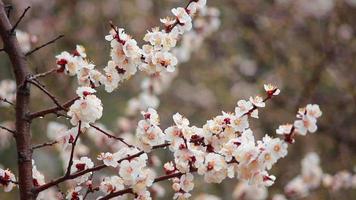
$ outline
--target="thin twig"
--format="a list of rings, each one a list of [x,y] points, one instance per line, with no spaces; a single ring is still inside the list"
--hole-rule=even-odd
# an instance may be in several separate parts
[[[41,45],[26,53],[25,56],[29,56],[33,53],[41,49],[42,48],[43,48],[53,43],[63,37],[64,37],[64,35],[60,35],[55,38],[49,41],[48,42]]]
[[[5,98],[1,98],[0,96],[0,101],[2,101],[12,106],[15,106],[15,104]]]
[[[29,5],[24,11],[15,24],[10,31],[10,33],[13,33],[17,27],[24,17],[27,12],[31,7]]]
[[[16,134],[16,131],[14,130],[12,130],[8,128],[1,125],[0,124],[0,129],[1,129],[5,130],[14,135]]]
[[[93,124],[90,124],[90,126],[102,133],[108,137],[114,139],[118,140],[125,144],[126,146],[130,147],[134,147],[134,146],[129,144],[126,142],[125,142],[123,138],[112,135],[102,129],[98,127]]]
[[[72,144],[71,152],[70,157],[68,164],[67,170],[65,175],[68,176],[70,175],[71,168],[73,164],[74,151],[75,151],[76,144],[78,140],[81,133],[81,121],[79,121],[78,128],[78,132]]]
[[[33,146],[32,149],[33,150],[45,147],[52,146],[53,146],[53,145],[58,143],[58,141],[50,141],[52,142],[48,142],[41,144]]]
[[[36,81],[28,80],[28,82],[34,85],[42,91],[49,97],[52,99],[52,100],[57,106],[58,107],[61,109],[66,111],[67,109],[62,106],[53,94],[52,94],[46,89],[37,82]]]
[[[32,80],[47,76],[48,75],[57,71],[57,70],[58,69],[54,68],[50,70],[42,73],[36,74],[29,78],[29,80]]]
[[[45,115],[52,114],[58,114],[59,111],[63,110],[62,107],[66,109],[72,105],[75,101],[79,99],[79,97],[76,97],[61,105],[63,106],[60,107],[58,106],[47,109],[32,113],[29,114],[29,119],[32,119],[30,120],[40,117],[44,117]]]

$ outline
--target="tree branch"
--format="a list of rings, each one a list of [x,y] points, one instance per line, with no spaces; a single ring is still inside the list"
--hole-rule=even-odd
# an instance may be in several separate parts
[[[93,124],[90,124],[91,127],[97,130],[102,133],[108,137],[112,139],[118,140],[125,144],[126,146],[130,147],[134,147],[134,146],[129,144],[126,142],[125,141],[123,138],[115,136],[110,134],[98,127]]]
[[[10,129],[1,125],[0,124],[0,129],[6,130],[7,131],[13,135],[14,137],[16,133],[16,131]]]
[[[13,27],[11,28],[10,33],[12,34],[15,30],[19,24],[25,16],[25,15],[27,12],[31,7],[29,5],[23,12],[22,14],[17,21]]]
[[[30,92],[30,88],[25,79],[30,75],[26,59],[23,53],[15,35],[13,32],[29,8],[24,11],[23,15],[14,26],[11,25],[6,12],[4,3],[0,0],[0,34],[4,44],[4,48],[10,59],[15,76],[17,86],[16,99],[16,119],[15,126],[16,132],[15,137],[18,156],[18,171],[20,195],[20,200],[34,200],[36,197],[32,191],[33,187],[32,176],[32,155],[31,144],[30,123],[27,119],[27,113],[29,112]]]
[[[70,174],[71,169],[73,162],[73,158],[76,145],[77,142],[81,133],[81,121],[79,121],[78,130],[78,132],[76,136],[74,142],[73,140],[71,151],[70,158],[68,164],[67,170],[66,171],[65,176],[69,176]]]
[[[45,115],[52,114],[58,114],[59,111],[64,110],[61,107],[68,109],[77,99],[78,101],[79,97],[76,97],[63,104],[59,108],[58,106],[47,109],[32,113],[29,114],[29,119],[31,120],[40,117],[44,117]]]
[[[58,107],[62,110],[66,111],[68,109],[64,107],[63,107],[56,98],[53,94],[52,94],[46,89],[35,81],[30,80],[26,80],[30,83],[34,85],[46,94],[57,106]]]
[[[58,143],[58,141],[50,141],[52,142],[47,142],[42,144],[36,145],[32,147],[32,150],[34,150],[45,147],[52,146],[53,146],[53,145]]]
[[[14,103],[13,103],[5,98],[1,98],[0,96],[0,101],[2,101],[12,106],[15,106]]]
[[[42,48],[43,48],[55,42],[63,37],[64,37],[64,35],[61,35],[57,36],[57,37],[53,39],[48,42],[41,45],[26,53],[25,56],[29,56]]]
[[[39,78],[44,77],[48,75],[57,71],[57,70],[58,69],[54,68],[50,70],[45,72],[34,75],[33,76],[28,79],[30,80],[34,80]]]

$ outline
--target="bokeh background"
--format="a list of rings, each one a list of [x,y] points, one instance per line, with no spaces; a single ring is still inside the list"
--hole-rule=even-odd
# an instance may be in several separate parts
[[[298,139],[295,145],[290,146],[288,156],[274,166],[271,173],[277,177],[277,181],[269,190],[270,194],[283,191],[283,186],[300,171],[300,161],[307,152],[314,151],[320,155],[323,170],[331,174],[344,169],[352,172],[356,164],[356,86],[356,0],[208,0],[208,5],[220,9],[221,26],[218,31],[208,37],[187,63],[180,64],[179,73],[170,86],[160,97],[161,104],[158,110],[161,117],[161,127],[168,127],[173,123],[171,117],[175,112],[179,112],[189,118],[192,124],[200,126],[208,119],[223,111],[232,111],[238,99],[247,99],[250,95],[263,94],[263,83],[273,83],[280,87],[283,92],[278,97],[268,103],[266,108],[260,111],[260,120],[253,120],[251,126],[257,135],[273,134],[278,125],[294,121],[296,109],[309,103],[319,104],[323,112],[317,133]],[[181,0],[37,0],[14,0],[5,2],[14,6],[11,17],[13,22],[29,4],[32,8],[18,28],[38,37],[37,44],[41,44],[61,34],[66,35],[62,39],[32,55],[28,60],[33,72],[42,72],[55,67],[55,56],[64,50],[74,49],[76,44],[85,45],[89,59],[94,61],[99,69],[104,67],[109,57],[109,45],[104,39],[109,29],[109,20],[122,27],[141,44],[146,30],[159,25],[159,19],[169,15],[171,8],[185,5],[187,1]],[[141,73],[120,86],[118,90],[110,94],[100,90],[98,95],[104,103],[104,116],[100,121],[110,130],[119,133],[118,118],[124,116],[128,100],[140,93],[140,82],[145,75]],[[55,150],[47,148],[34,153],[38,169],[45,174],[47,181],[61,174],[61,164]],[[74,97],[77,84],[75,78],[58,75],[45,78],[43,82],[63,102]],[[206,184],[197,181],[193,195],[205,192],[216,195],[224,199],[231,199],[237,180],[227,180],[220,184]],[[13,140],[5,142],[4,136],[0,135],[0,164],[6,168],[15,169],[16,163],[16,153]],[[64,120],[51,116],[34,122],[32,132],[34,144],[41,143],[48,140],[46,136],[47,123],[54,120],[69,124]],[[344,190],[337,192],[330,192],[324,189],[314,191],[307,199],[356,199],[356,191]],[[31,109],[33,111],[52,106],[51,102],[34,88]],[[9,61],[5,53],[0,53],[0,79],[13,79]],[[0,107],[0,122],[13,120],[13,110],[7,107]],[[4,194],[1,190],[0,199],[17,199],[16,192]],[[89,142],[90,156],[94,159],[100,150]],[[160,151],[159,156],[164,160],[170,157]],[[170,199],[171,193],[169,189],[163,199]],[[131,117],[139,119],[139,115]]]

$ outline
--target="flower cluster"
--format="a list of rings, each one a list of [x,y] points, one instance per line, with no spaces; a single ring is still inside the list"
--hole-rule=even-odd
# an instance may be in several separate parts
[[[89,123],[93,123],[97,120],[101,118],[103,110],[102,104],[100,99],[95,96],[94,93],[97,92],[93,89],[89,87],[81,87],[77,89],[77,93],[80,98],[74,102],[74,103],[70,108],[68,112],[68,114],[71,118],[71,122],[74,126],[78,125],[79,121],[81,121],[81,126],[85,128],[86,128],[90,127]]]
[[[140,48],[135,40],[129,35],[125,33],[124,29],[118,28],[113,25],[109,35],[104,38],[110,42],[111,48],[110,54],[111,58],[104,69],[104,74],[94,69],[95,65],[89,62],[86,58],[87,56],[84,47],[78,45],[75,51],[71,53],[65,51],[56,56],[58,69],[57,72],[64,72],[71,76],[77,75],[78,79],[78,84],[83,86],[97,87],[104,83],[106,92],[111,92],[116,89],[121,82],[129,78],[136,73],[138,69],[151,75],[163,72],[173,72],[178,62],[177,58],[170,52],[176,45],[179,36],[192,29],[192,16],[206,5],[206,0],[195,0],[190,2],[186,8],[173,8],[172,12],[175,18],[166,18],[161,20],[165,27],[165,29],[154,28],[145,35],[144,39],[147,43]]]
[[[98,156],[98,160],[102,160],[105,165],[116,168],[118,167],[118,175],[104,178],[100,185],[100,190],[106,194],[109,194],[121,190],[126,186],[131,187],[137,196],[136,199],[147,199],[143,197],[150,196],[147,187],[150,187],[153,183],[155,175],[151,169],[146,168],[148,156],[144,152],[135,157],[140,151],[136,148],[125,147],[121,149],[117,152],[113,154],[109,153],[102,153]],[[131,157],[131,159],[126,159],[127,157]]]
[[[142,114],[144,118],[143,120],[139,121],[136,132],[136,135],[140,143],[140,145],[145,152],[149,152],[152,148],[152,147],[156,145],[163,144],[164,142],[164,135],[162,131],[159,126],[159,117],[157,113],[154,109],[150,108],[149,108],[147,112],[142,112]]]
[[[297,134],[305,136],[308,132],[314,133],[317,129],[317,124],[316,126],[317,118],[319,118],[322,114],[322,113],[318,105],[314,104],[309,104],[305,107],[299,109],[297,115],[296,115],[298,119],[294,121],[294,124],[288,124],[280,125],[278,129],[276,131],[277,134],[282,135],[285,137],[285,141],[292,143],[294,142],[294,134]]]
[[[172,50],[173,55],[178,59],[180,63],[188,61],[193,53],[199,49],[203,42],[206,37],[207,37],[217,30],[220,24],[219,16],[219,12],[216,8],[210,7],[197,7],[196,13],[194,16],[194,24],[192,29],[181,36],[181,40],[180,45],[175,46]],[[131,99],[128,104],[127,112],[129,115],[134,114],[141,110],[145,110],[149,108],[157,109],[159,105],[159,100],[157,96],[167,89],[172,81],[177,75],[177,66],[175,72],[168,72],[164,70],[159,73],[156,73],[144,78],[141,84],[141,91],[139,95]],[[151,37],[152,41],[152,33],[148,33],[146,38]]]
[[[146,112],[142,113],[144,119],[140,121],[136,132],[142,148],[146,151],[150,151],[154,146],[163,143],[162,138],[169,144],[169,148],[173,153],[175,161],[164,164],[165,171],[168,175],[179,172],[187,175],[173,179],[173,189],[176,191],[175,198],[185,198],[190,196],[189,192],[194,186],[192,177],[190,173],[195,172],[204,176],[204,180],[209,183],[219,183],[226,178],[236,177],[255,185],[270,186],[276,178],[267,172],[277,160],[286,156],[287,154],[288,141],[266,135],[262,139],[256,141],[252,131],[249,127],[248,116],[258,118],[258,108],[265,107],[265,101],[280,93],[279,89],[271,85],[265,85],[265,89],[267,97],[264,99],[259,96],[249,98],[249,100],[240,100],[235,109],[235,113],[230,113],[224,112],[220,115],[210,120],[201,128],[195,126],[191,126],[188,119],[178,113],[173,116],[175,124],[164,131],[164,136],[159,126],[159,118],[156,111],[151,108]],[[320,117],[320,110],[316,109],[314,105],[308,105],[302,117],[299,112],[298,117],[304,118],[309,117]],[[297,129],[290,129],[290,133]]]

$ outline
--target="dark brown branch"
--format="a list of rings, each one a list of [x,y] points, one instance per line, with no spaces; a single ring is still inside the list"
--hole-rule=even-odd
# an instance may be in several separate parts
[[[71,152],[68,164],[67,171],[66,169],[66,174],[64,175],[69,176],[70,174],[71,168],[73,164],[74,151],[75,151],[76,144],[78,140],[81,133],[81,121],[79,121],[78,128],[78,132],[72,144]]]
[[[55,38],[41,45],[26,53],[25,56],[29,56],[35,52],[41,49],[42,48],[43,48],[55,42],[63,37],[64,37],[64,35],[60,35]]]
[[[52,114],[58,114],[59,111],[62,111],[62,109],[61,107],[66,108],[66,109],[70,107],[75,101],[79,99],[79,97],[75,97],[77,98],[72,99],[65,103],[60,107],[59,108],[58,106],[47,109],[32,113],[29,114],[29,119],[32,119],[30,120],[40,117],[44,117],[45,115]]]
[[[1,125],[0,124],[0,129],[2,129],[7,131],[12,134],[13,134],[14,137],[16,133],[16,131],[10,129]]]
[[[97,130],[105,135],[109,138],[121,141],[123,143],[127,146],[130,147],[134,147],[134,146],[127,143],[123,138],[112,135],[109,133],[94,125],[95,124],[90,124],[91,127]]]
[[[30,121],[28,121],[26,116],[29,111],[30,95],[30,89],[29,84],[26,83],[26,78],[30,75],[28,66],[26,62],[26,58],[23,53],[15,35],[13,32],[23,17],[21,17],[15,25],[16,26],[12,26],[9,20],[6,12],[4,3],[0,0],[0,34],[3,41],[4,48],[10,59],[15,76],[17,86],[16,99],[16,119],[15,126],[16,132],[15,137],[18,156],[17,160],[18,162],[18,170],[20,197],[21,200],[34,200],[36,197],[32,191],[33,187],[32,174],[32,155],[31,144]],[[26,9],[23,15],[24,16],[28,9]]]
[[[10,101],[5,98],[1,98],[0,96],[0,101],[2,101],[12,106],[16,106],[15,105],[14,103]]]
[[[53,141],[51,142],[47,142],[42,144],[36,145],[32,147],[32,150],[34,150],[45,147],[52,146],[53,146],[53,145],[58,143],[58,141]]]
[[[11,33],[13,33],[19,24],[25,16],[27,12],[31,7],[29,5],[23,12],[21,16],[19,18],[15,24],[12,28],[10,32]]]

